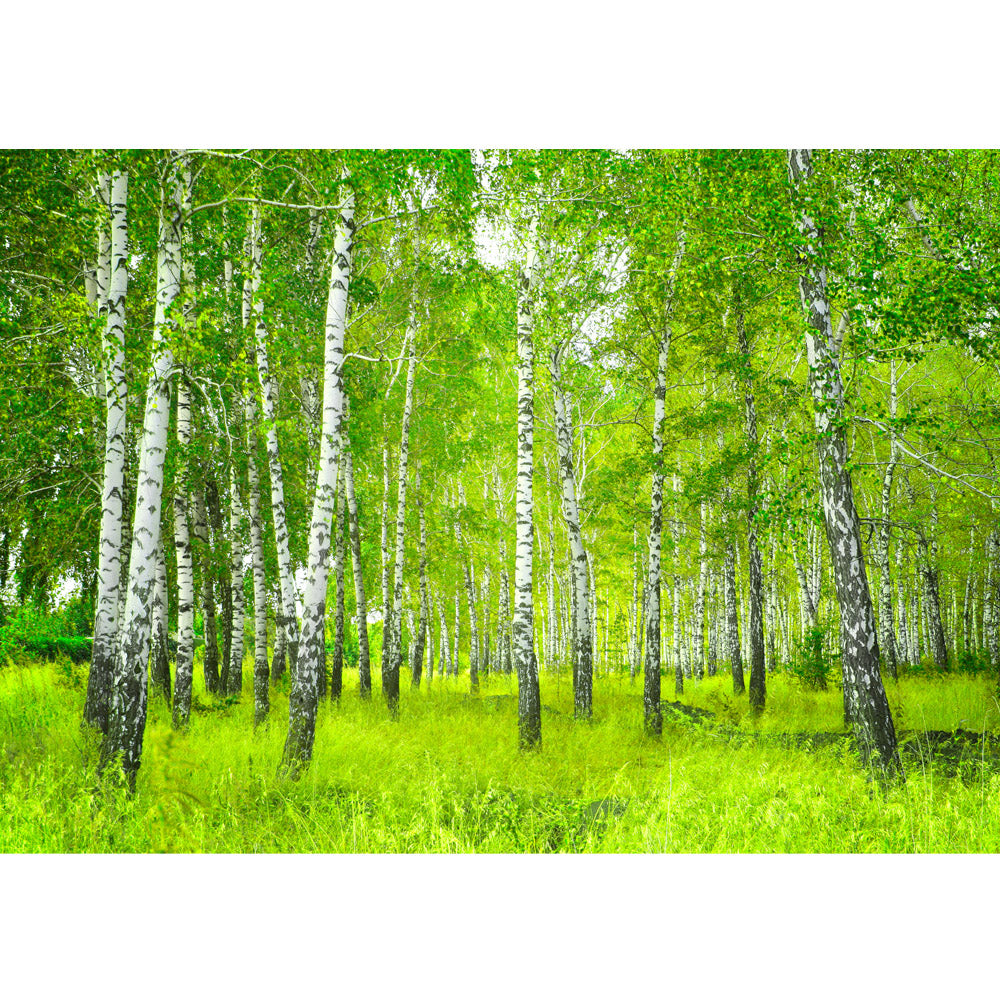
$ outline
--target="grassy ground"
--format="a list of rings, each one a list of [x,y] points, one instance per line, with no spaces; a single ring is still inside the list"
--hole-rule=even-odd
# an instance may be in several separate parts
[[[688,684],[683,702],[710,710],[726,728],[707,728],[667,712],[662,741],[650,741],[641,734],[641,690],[623,678],[598,678],[595,688],[593,724],[574,723],[569,678],[542,676],[543,744],[539,753],[521,754],[516,750],[516,686],[508,678],[491,678],[478,699],[467,697],[467,679],[434,681],[430,691],[405,692],[400,721],[389,721],[379,695],[365,705],[356,698],[356,675],[347,674],[341,705],[321,707],[312,767],[296,784],[275,778],[287,721],[287,694],[274,692],[270,725],[252,733],[252,695],[222,708],[198,689],[189,731],[173,733],[165,705],[152,703],[135,799],[95,792],[96,744],[79,728],[87,669],[65,663],[6,667],[0,674],[0,852],[1000,852],[1000,773],[973,760],[950,772],[927,762],[909,762],[907,785],[883,793],[870,788],[845,740],[818,748],[778,745],[768,733],[843,733],[840,692],[812,693],[784,675],[768,678],[768,712],[756,723],[747,717],[745,699],[733,699],[728,676]],[[1000,714],[991,679],[958,676],[941,679],[903,679],[888,692],[899,730],[997,730]],[[665,679],[664,698],[672,698],[672,683]]]

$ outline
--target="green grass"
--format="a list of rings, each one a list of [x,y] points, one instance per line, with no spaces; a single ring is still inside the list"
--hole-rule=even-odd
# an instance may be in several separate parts
[[[597,679],[594,723],[577,725],[572,718],[572,692],[567,677],[542,677],[543,723],[542,750],[524,755],[516,750],[516,697],[516,685],[507,678],[490,678],[478,700],[467,697],[467,678],[434,680],[431,691],[405,692],[399,722],[390,721],[378,693],[366,704],[356,697],[356,675],[347,673],[341,705],[321,707],[312,766],[297,783],[276,778],[287,722],[287,694],[273,692],[271,724],[252,733],[252,694],[221,708],[196,685],[195,710],[186,733],[172,731],[166,705],[152,702],[136,797],[96,790],[96,742],[79,727],[87,668],[61,661],[54,664],[10,665],[0,672],[0,852],[1000,852],[1000,776],[986,768],[951,778],[934,766],[910,765],[906,786],[881,792],[870,786],[846,744],[812,751],[752,738],[753,732],[843,732],[840,693],[810,693],[784,675],[768,678],[768,712],[752,721],[725,676],[688,684],[684,702],[712,710],[744,740],[668,716],[660,742],[642,736],[641,689],[621,677]],[[990,678],[958,675],[942,679],[911,678],[888,688],[898,729],[997,730],[1000,714]],[[664,679],[664,698],[673,698],[671,681]]]

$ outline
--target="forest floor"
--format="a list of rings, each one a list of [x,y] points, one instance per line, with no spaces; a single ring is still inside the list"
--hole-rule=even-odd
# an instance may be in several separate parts
[[[596,678],[593,722],[574,722],[569,675],[542,674],[543,740],[538,752],[517,752],[516,681],[490,676],[477,697],[468,696],[468,675],[404,691],[399,721],[390,721],[378,691],[367,704],[356,697],[356,674],[347,670],[341,703],[321,706],[312,765],[297,783],[276,778],[287,722],[287,692],[273,691],[270,723],[253,733],[251,692],[235,703],[219,703],[197,685],[191,724],[186,732],[173,732],[165,704],[152,700],[136,797],[97,790],[95,741],[80,728],[87,668],[66,662],[3,667],[0,678],[0,852],[1000,852],[1000,713],[992,677],[905,677],[887,686],[907,773],[906,784],[881,791],[867,781],[843,722],[840,690],[809,692],[787,674],[768,676],[768,708],[759,720],[749,717],[745,696],[734,698],[729,675],[688,682],[675,704],[672,679],[664,678],[664,733],[659,742],[643,736],[641,686],[622,675]]]

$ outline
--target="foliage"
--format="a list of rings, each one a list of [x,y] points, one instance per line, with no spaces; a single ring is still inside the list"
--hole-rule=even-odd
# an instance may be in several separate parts
[[[788,666],[789,673],[796,678],[808,689],[818,691],[825,691],[833,671],[839,667],[839,654],[829,652],[829,626],[818,624],[806,628],[801,639],[795,642],[793,656]]]
[[[29,602],[9,612],[6,621],[0,628],[0,663],[16,660],[40,658],[50,660],[64,657],[75,663],[89,663],[91,652],[91,639],[81,633],[87,626],[86,611],[76,599],[57,612],[45,612]]]

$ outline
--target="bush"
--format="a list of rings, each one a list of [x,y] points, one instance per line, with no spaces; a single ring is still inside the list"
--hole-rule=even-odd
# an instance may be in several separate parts
[[[839,658],[839,654],[834,654],[828,657],[824,652],[827,630],[824,625],[817,625],[806,629],[802,642],[796,643],[789,671],[809,690],[827,690],[830,674],[834,666],[833,661]]]
[[[75,663],[87,662],[91,657],[92,638],[76,634],[83,619],[72,605],[57,613],[47,613],[29,603],[10,612],[0,631],[0,660],[16,659],[25,657],[52,661],[63,656]]]

